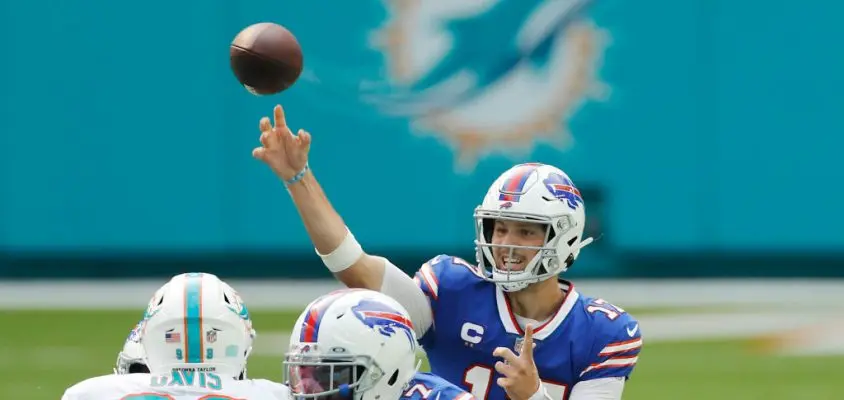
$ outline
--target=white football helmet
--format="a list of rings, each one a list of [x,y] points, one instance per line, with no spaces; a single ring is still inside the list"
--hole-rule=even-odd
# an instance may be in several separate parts
[[[284,361],[284,380],[290,387],[293,397],[300,399],[338,400],[342,399],[365,400],[390,400],[399,398],[404,388],[418,370],[420,364],[416,362],[417,339],[408,312],[396,301],[382,293],[361,289],[343,289],[323,296],[312,302],[299,317],[291,335],[289,350]]]
[[[584,239],[585,207],[581,194],[569,177],[561,170],[553,166],[536,163],[515,165],[499,176],[489,189],[482,202],[475,210],[476,240],[477,261],[483,272],[482,277],[509,292],[521,290],[531,284],[553,278],[566,271],[576,259],[581,249],[592,242],[592,238]],[[491,243],[495,220],[507,220],[544,224],[546,228],[544,245],[535,247],[510,245],[495,245]],[[522,271],[511,271],[504,266],[497,265],[491,250],[496,247],[507,249],[512,253],[517,248],[536,250],[537,254]]]
[[[122,349],[119,353],[114,370],[114,374],[124,374],[149,372],[145,364],[145,357],[143,349],[140,343],[140,336],[144,321],[142,320],[131,330],[126,340]]]
[[[156,292],[149,304],[145,313],[140,334],[140,342],[147,365],[151,373],[166,373],[175,368],[210,368],[219,373],[236,379],[245,377],[246,364],[256,334],[247,308],[236,291],[214,275],[205,273],[189,273],[176,276]]]

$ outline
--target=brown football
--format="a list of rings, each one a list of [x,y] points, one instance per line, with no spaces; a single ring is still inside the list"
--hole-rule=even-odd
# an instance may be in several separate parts
[[[288,30],[282,26],[274,23],[264,22],[250,25],[237,34],[230,47],[230,58],[231,68],[238,81],[250,92],[257,95],[267,95],[281,92],[292,86],[301,74],[303,66],[303,57],[301,48],[295,36]]]

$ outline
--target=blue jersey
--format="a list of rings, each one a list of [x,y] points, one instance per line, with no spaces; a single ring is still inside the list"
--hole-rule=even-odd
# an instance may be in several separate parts
[[[438,376],[427,373],[417,373],[409,383],[406,390],[402,393],[401,400],[474,400],[473,396],[461,388]]]
[[[433,324],[420,340],[429,360],[433,373],[468,390],[479,400],[505,400],[505,391],[495,383],[499,375],[494,368],[495,363],[502,359],[491,356],[496,347],[514,348],[521,344],[523,331],[511,309],[506,293],[493,283],[483,280],[477,267],[455,257],[440,255],[423,265],[413,278],[428,298],[432,308]],[[553,400],[567,400],[573,386],[581,381],[609,377],[629,377],[636,363],[642,344],[642,338],[638,322],[622,309],[598,298],[591,298],[580,294],[569,281],[560,280],[560,285],[567,294],[559,309],[549,320],[534,329],[535,350],[534,358],[540,377]]]

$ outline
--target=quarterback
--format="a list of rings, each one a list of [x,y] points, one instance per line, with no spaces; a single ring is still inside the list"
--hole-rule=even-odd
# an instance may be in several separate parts
[[[584,201],[571,179],[557,167],[534,163],[516,165],[497,178],[474,213],[477,265],[449,255],[439,255],[422,265],[412,279],[383,257],[366,254],[326,197],[309,166],[308,157],[312,136],[301,129],[295,136],[287,126],[282,107],[274,107],[274,124],[266,117],[259,122],[261,146],[253,150],[253,156],[267,164],[285,184],[317,252],[329,270],[348,287],[378,290],[394,298],[407,309],[434,373],[469,390],[476,398],[486,400],[618,400],[636,364],[643,342],[638,322],[622,309],[602,299],[581,294],[571,282],[557,278],[575,262],[582,248],[593,240],[584,237],[585,211]]]

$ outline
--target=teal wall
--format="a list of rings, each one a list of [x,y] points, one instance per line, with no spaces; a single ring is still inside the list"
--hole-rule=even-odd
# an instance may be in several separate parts
[[[273,250],[309,253],[309,241],[281,184],[249,154],[257,142],[257,122],[277,101],[285,104],[291,125],[313,132],[312,166],[334,203],[361,240],[371,248],[424,253],[472,246],[472,210],[494,177],[515,162],[537,160],[555,164],[569,172],[579,186],[599,192],[603,198],[601,225],[607,232],[605,249],[615,252],[836,252],[844,246],[841,230],[844,168],[838,158],[844,143],[842,26],[837,19],[844,7],[822,2],[788,3],[753,0],[641,1],[597,1],[580,21],[592,21],[610,38],[596,73],[607,89],[605,97],[586,100],[565,123],[574,137],[566,149],[537,141],[523,153],[492,152],[467,168],[456,167],[454,149],[437,130],[411,130],[414,115],[391,115],[365,98],[390,78],[383,51],[370,45],[372,35],[395,15],[377,0],[287,2],[258,0],[239,2],[217,0],[141,3],[34,0],[1,3],[0,40],[4,45],[0,74],[0,245],[8,252],[179,252]],[[285,24],[297,35],[304,49],[306,69],[297,85],[281,95],[261,98],[248,94],[234,79],[228,67],[228,44],[241,27],[264,20]],[[507,0],[485,11],[465,11],[462,24],[436,19],[455,42],[465,47],[456,62],[488,73],[508,57],[507,46],[527,19],[519,16],[545,3],[533,0]],[[491,116],[515,111],[525,96],[516,88],[511,99],[485,111]],[[572,64],[539,54],[533,61],[540,77],[552,62]],[[484,96],[502,82],[490,79],[476,89]]]

